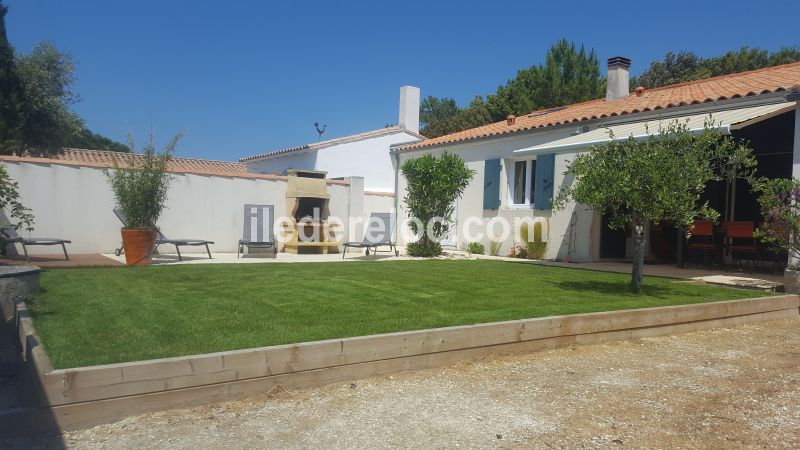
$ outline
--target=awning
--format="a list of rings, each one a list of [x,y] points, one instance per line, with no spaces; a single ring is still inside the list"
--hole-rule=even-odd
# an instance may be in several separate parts
[[[610,133],[613,133],[613,140],[623,140],[633,137],[639,139],[659,133],[660,128],[676,120],[687,125],[689,131],[700,132],[704,129],[706,122],[710,117],[715,128],[723,133],[728,134],[733,130],[739,129],[795,109],[796,103],[784,103],[718,111],[710,113],[671,117],[668,118],[598,127],[581,132],[568,137],[535,146],[514,151],[515,154],[529,154],[579,151],[592,145],[611,141]]]

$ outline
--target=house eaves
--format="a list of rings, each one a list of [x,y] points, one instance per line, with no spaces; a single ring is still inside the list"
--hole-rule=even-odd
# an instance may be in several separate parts
[[[244,163],[284,156],[290,154],[308,151],[314,151],[338,145],[399,133],[405,133],[418,140],[425,139],[422,135],[398,126],[392,126],[384,128],[333,139],[275,151],[263,153],[251,156],[240,158],[239,162]]]

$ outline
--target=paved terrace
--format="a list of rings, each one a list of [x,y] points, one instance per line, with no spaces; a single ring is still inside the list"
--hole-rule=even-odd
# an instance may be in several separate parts
[[[645,276],[653,276],[684,279],[749,288],[781,291],[783,286],[783,274],[779,272],[773,273],[755,273],[738,271],[732,268],[711,267],[711,268],[688,266],[682,269],[670,264],[646,264],[644,270]],[[379,253],[377,258],[368,257],[361,253],[350,253],[343,259],[341,254],[319,255],[300,255],[281,253],[275,258],[248,257],[238,258],[235,253],[212,253],[214,259],[209,259],[202,253],[184,253],[182,262],[178,261],[177,254],[164,253],[154,256],[153,264],[247,264],[256,263],[333,262],[410,260],[415,259],[404,255],[404,249],[400,248],[401,256],[396,257],[389,253]],[[118,266],[124,266],[124,256],[116,256],[112,254],[74,254],[68,262],[60,255],[32,255],[30,264],[45,267]],[[619,273],[631,273],[631,263],[620,262],[568,263],[548,261],[535,261],[503,257],[478,256],[478,258],[493,259],[515,263],[532,264]],[[452,259],[471,259],[476,257],[459,251],[447,252],[443,258]],[[17,258],[0,258],[0,265],[27,265],[25,260]]]

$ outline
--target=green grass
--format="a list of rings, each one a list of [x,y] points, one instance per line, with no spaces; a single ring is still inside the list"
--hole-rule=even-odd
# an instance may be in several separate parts
[[[44,270],[41,281],[43,292],[29,301],[34,324],[56,369],[202,353],[351,336],[566,314],[684,304],[761,296],[765,293],[683,282],[678,280],[647,277],[643,295],[634,295],[628,289],[629,275],[491,261],[432,261],[207,265],[57,269]]]

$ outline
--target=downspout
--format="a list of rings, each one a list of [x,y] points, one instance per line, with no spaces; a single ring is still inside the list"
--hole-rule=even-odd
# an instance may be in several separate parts
[[[394,181],[395,211],[394,222],[395,220],[395,242],[399,241],[399,198],[399,178],[400,164],[399,153],[395,150],[390,151],[393,153],[395,161]]]

